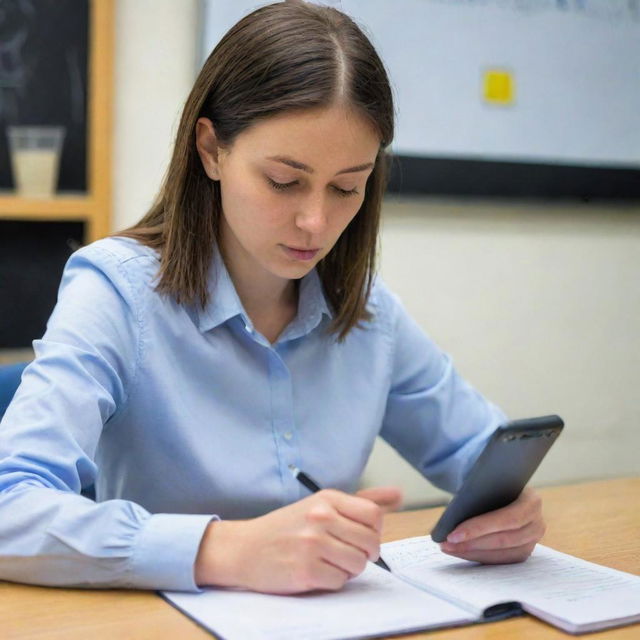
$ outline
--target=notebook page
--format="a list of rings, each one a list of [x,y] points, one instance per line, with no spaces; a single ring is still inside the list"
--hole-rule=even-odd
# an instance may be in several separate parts
[[[425,589],[467,610],[476,618],[482,617],[482,613],[486,607],[500,602],[491,598],[489,602],[473,602],[466,597],[466,591],[451,587],[453,585],[437,582],[431,578],[431,573],[442,567],[446,568],[459,561],[443,553],[437,543],[433,542],[430,536],[418,536],[381,544],[381,555],[394,574],[421,588]]]
[[[339,592],[325,592],[292,596],[280,596],[225,589],[210,589],[198,594],[177,592],[163,592],[163,596],[171,603],[205,627],[227,640],[341,640],[374,637],[409,631],[470,623],[474,620],[463,610],[409,585],[369,562],[363,574],[350,581]]]
[[[611,569],[538,545],[529,559],[525,563],[506,565],[481,565],[447,556],[428,536],[383,545],[383,556],[394,572],[417,584],[450,594],[454,599],[469,602],[477,611],[501,601],[520,601],[524,608],[561,626],[575,630],[603,628],[618,621],[640,619],[640,577]]]
[[[525,607],[541,617],[551,616],[558,625],[576,630],[594,630],[622,622],[640,621],[640,577],[605,567],[538,545],[531,558],[537,562],[527,569],[529,578],[517,586],[516,590]],[[526,567],[528,561],[521,566]]]

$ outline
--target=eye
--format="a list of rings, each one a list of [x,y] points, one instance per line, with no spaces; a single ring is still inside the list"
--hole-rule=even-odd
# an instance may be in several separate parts
[[[285,190],[294,186],[298,183],[297,179],[288,183],[283,183],[277,182],[268,177],[267,176],[267,180],[273,189],[280,190]]]
[[[333,188],[337,194],[341,197],[347,197],[360,194],[356,188],[349,190],[345,190],[340,188],[336,186],[333,186]]]

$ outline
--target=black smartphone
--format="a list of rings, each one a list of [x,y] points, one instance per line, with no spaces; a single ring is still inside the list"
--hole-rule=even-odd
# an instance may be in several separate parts
[[[557,415],[539,417],[512,421],[497,428],[488,441],[480,455],[473,465],[462,485],[447,507],[431,532],[432,539],[436,542],[443,542],[458,524],[470,518],[508,505],[517,498],[564,427],[564,421]]]

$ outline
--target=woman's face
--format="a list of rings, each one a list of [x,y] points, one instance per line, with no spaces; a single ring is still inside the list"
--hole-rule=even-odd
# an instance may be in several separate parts
[[[198,120],[197,139],[199,154],[209,177],[220,181],[223,213],[221,224],[221,247],[228,265],[250,277],[268,276],[288,280],[303,277],[329,252],[362,205],[367,180],[373,168],[380,143],[378,135],[364,117],[343,107],[338,106],[282,114],[257,123],[239,134],[229,149],[216,148],[211,121],[205,118]]]

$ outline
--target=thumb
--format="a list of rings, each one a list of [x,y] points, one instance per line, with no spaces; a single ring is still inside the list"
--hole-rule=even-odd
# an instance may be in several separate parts
[[[401,506],[403,498],[402,490],[398,487],[373,487],[360,490],[356,492],[356,496],[370,500],[374,502],[386,512],[396,511]]]

